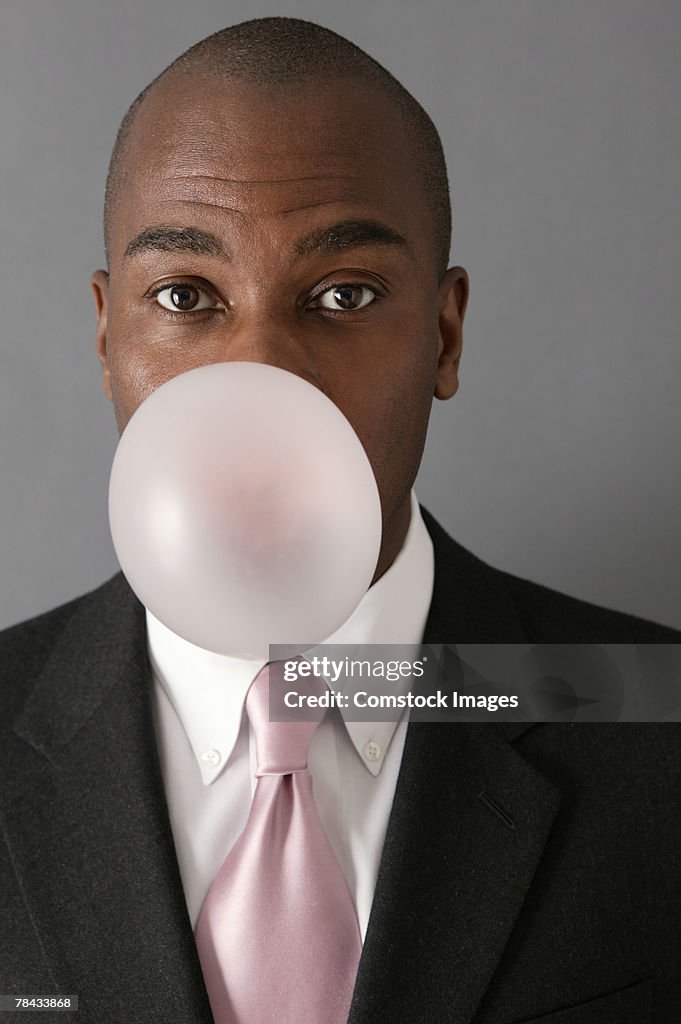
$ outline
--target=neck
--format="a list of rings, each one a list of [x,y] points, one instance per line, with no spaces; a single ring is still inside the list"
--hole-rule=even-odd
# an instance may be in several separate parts
[[[389,522],[385,522],[383,526],[383,537],[377,566],[371,586],[390,568],[403,546],[409,528],[411,516],[411,496],[409,492],[406,497],[393,514]]]

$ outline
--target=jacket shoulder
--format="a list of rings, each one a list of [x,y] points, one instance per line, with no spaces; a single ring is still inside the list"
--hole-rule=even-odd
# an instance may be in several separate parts
[[[425,508],[421,507],[422,516],[433,543],[435,559],[434,599],[429,620],[434,639],[441,640],[455,630],[469,642],[517,642],[522,636],[531,643],[681,643],[681,632],[645,619],[573,597],[554,589],[491,566],[451,537]]]
[[[54,608],[0,631],[0,704],[3,720],[8,721],[20,706],[35,680],[42,670],[69,622],[87,602],[105,601],[109,595],[121,589],[121,573],[94,589]]]
[[[575,598],[546,586],[500,570],[495,570],[509,593],[517,614],[529,636],[546,643],[576,642],[585,643],[681,643],[681,632],[646,619]]]

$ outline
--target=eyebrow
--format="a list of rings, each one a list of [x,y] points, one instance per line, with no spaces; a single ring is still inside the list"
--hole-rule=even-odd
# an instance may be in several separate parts
[[[350,249],[373,245],[399,247],[411,254],[407,239],[394,229],[378,221],[369,219],[349,219],[315,229],[302,237],[293,245],[296,259],[308,258],[312,256],[332,255]],[[124,260],[151,252],[188,252],[193,254],[232,260],[232,254],[217,235],[199,228],[156,225],[145,228],[128,243],[123,255]]]
[[[171,252],[178,251],[231,260],[232,256],[218,237],[212,233],[196,227],[177,227],[160,225],[145,228],[128,243],[123,256],[123,260],[149,252]]]
[[[298,259],[316,255],[331,255],[349,249],[372,245],[378,245],[400,247],[410,253],[410,248],[405,237],[389,226],[374,220],[344,220],[331,225],[313,230],[298,241],[295,246],[295,252]]]

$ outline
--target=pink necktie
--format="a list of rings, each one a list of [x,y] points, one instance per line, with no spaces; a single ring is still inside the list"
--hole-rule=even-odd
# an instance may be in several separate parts
[[[361,937],[350,892],[321,823],[313,798],[312,778],[307,768],[308,747],[318,722],[269,722],[269,686],[292,687],[284,682],[281,661],[265,666],[252,684],[245,706],[256,743],[257,782],[246,827],[226,858],[205,899],[194,932],[215,1024],[346,1024],[361,951]],[[321,692],[322,680],[300,678],[294,686],[298,693],[307,681],[314,692]]]

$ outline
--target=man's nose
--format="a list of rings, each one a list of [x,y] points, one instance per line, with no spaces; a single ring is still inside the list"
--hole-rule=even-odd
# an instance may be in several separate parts
[[[221,347],[219,361],[227,362],[231,361],[258,362],[291,372],[317,386],[321,387],[318,370],[309,347],[298,332],[289,325],[285,325],[270,318],[261,318],[254,321],[236,326],[226,333]]]

